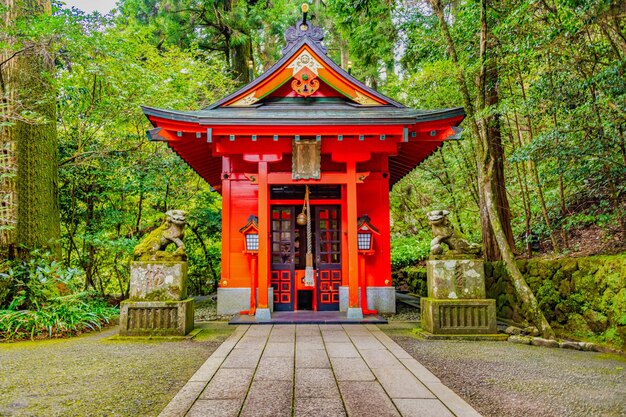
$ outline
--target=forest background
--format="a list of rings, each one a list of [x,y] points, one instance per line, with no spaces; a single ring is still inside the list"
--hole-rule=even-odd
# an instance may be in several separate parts
[[[159,225],[167,209],[186,209],[190,214],[186,238],[191,294],[212,294],[220,275],[220,196],[163,144],[149,142],[144,132],[151,127],[140,109],[141,105],[183,110],[201,109],[257,76],[279,59],[284,29],[298,20],[300,2],[274,0],[121,0],[112,15],[89,14],[44,0],[2,0],[0,37],[2,86],[0,152],[0,245],[6,258],[27,258],[20,267],[6,261],[0,271],[4,277],[29,276],[36,270],[55,277],[55,291],[63,294],[85,289],[121,298],[128,294],[131,251],[143,234]],[[314,0],[311,9],[314,24],[324,27],[330,57],[370,86],[408,106],[423,109],[465,106],[469,114],[461,140],[447,143],[391,190],[393,267],[399,269],[427,258],[431,233],[424,213],[434,209],[450,209],[454,225],[474,241],[482,240],[487,248],[498,246],[487,237],[491,226],[480,219],[485,207],[479,168],[484,153],[479,130],[470,128],[473,119],[489,128],[488,154],[496,161],[493,182],[500,219],[518,256],[571,256],[624,251],[626,236],[626,9],[623,2],[608,0],[445,1],[441,0]],[[18,224],[15,194],[21,189],[15,163],[15,142],[5,133],[17,127],[48,129],[46,144],[56,145],[42,155],[55,163],[48,178],[58,190],[60,226],[51,225],[42,233]],[[37,295],[25,290],[15,299],[15,286],[0,287],[0,306],[26,307]],[[50,255],[37,248],[45,245],[54,239]],[[37,184],[28,184],[33,195],[37,196]],[[19,255],[36,249],[37,256]],[[488,257],[498,258],[497,248]]]

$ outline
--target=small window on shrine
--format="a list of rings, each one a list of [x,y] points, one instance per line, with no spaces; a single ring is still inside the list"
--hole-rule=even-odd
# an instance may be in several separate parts
[[[272,200],[303,200],[305,195],[305,186],[293,185],[276,185],[270,187],[270,196]],[[341,199],[341,185],[318,185],[316,186],[310,186],[310,197],[312,200],[323,199]]]

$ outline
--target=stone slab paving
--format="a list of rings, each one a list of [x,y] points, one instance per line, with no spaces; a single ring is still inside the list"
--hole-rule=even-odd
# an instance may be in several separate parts
[[[160,417],[278,417],[282,416],[351,417],[419,416],[424,417],[472,417],[481,415],[446,386],[435,376],[374,325],[324,325],[239,325],[233,333],[198,370],[161,413]]]

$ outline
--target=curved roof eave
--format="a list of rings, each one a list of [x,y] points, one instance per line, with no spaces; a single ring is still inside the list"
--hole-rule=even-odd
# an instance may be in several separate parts
[[[301,110],[296,106],[291,109],[283,108],[277,109],[263,108],[224,108],[209,110],[205,109],[197,111],[177,111],[141,106],[145,115],[164,119],[201,125],[294,125],[303,124]],[[463,107],[436,110],[432,111],[423,111],[406,108],[395,108],[387,106],[383,107],[347,108],[342,109],[321,107],[316,110],[308,108],[306,125],[345,124],[353,125],[364,124],[412,124],[458,117],[466,115]]]

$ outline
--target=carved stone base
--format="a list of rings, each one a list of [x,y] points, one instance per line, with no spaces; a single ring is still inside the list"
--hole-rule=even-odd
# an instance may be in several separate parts
[[[156,301],[183,300],[187,298],[187,263],[178,261],[137,261],[131,262],[130,269],[130,290],[129,299],[135,301]]]
[[[438,299],[482,299],[486,298],[484,271],[484,262],[481,260],[470,260],[451,259],[447,260],[430,260],[426,262],[428,291],[428,297]]]
[[[423,330],[433,334],[497,334],[496,319],[496,307],[495,300],[485,299],[458,299],[456,300],[446,299],[421,298],[421,325]]]
[[[125,301],[121,303],[120,322],[120,335],[125,336],[168,336],[172,335],[183,336],[189,333],[194,327],[194,299],[188,299],[181,301]]]

